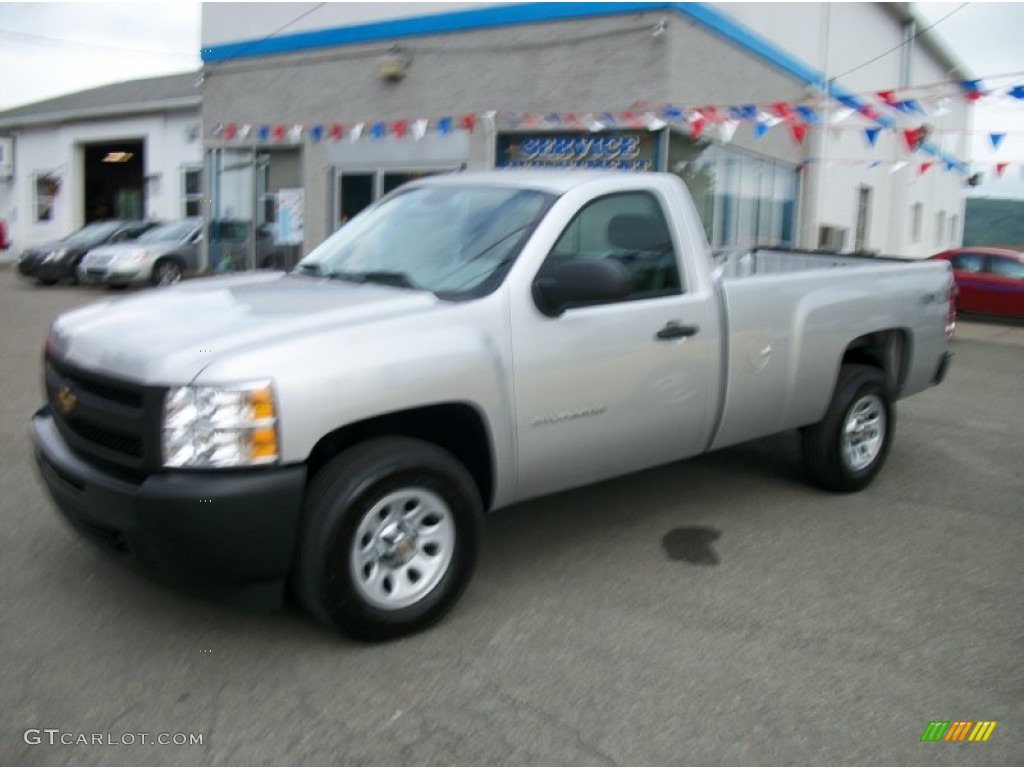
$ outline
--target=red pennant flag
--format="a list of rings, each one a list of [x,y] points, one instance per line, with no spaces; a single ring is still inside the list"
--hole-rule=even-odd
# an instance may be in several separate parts
[[[878,120],[880,116],[878,112],[874,108],[869,105],[864,105],[857,111],[862,115],[868,119],[873,120]]]
[[[1006,169],[1010,163],[1003,162],[1001,163],[997,163],[995,167],[997,177],[1001,177]]]
[[[402,138],[405,136],[407,129],[407,125],[405,120],[397,120],[392,124],[391,131],[396,138]]]
[[[225,126],[223,130],[223,134],[224,139],[229,140],[233,139],[236,135],[237,127],[235,123],[230,123]]]
[[[779,102],[769,105],[774,114],[786,121],[791,121],[795,119],[789,104],[784,102]]]
[[[476,114],[466,114],[461,117],[460,122],[461,127],[467,131],[472,132],[476,122]]]
[[[915,151],[922,137],[921,129],[904,129],[903,134],[906,145],[909,152]]]
[[[877,96],[887,105],[891,107],[895,106],[898,102],[895,96],[895,92],[893,90],[877,91]]]
[[[689,121],[690,129],[690,135],[692,140],[698,140],[707,122],[703,115],[699,113],[694,114]]]
[[[344,130],[342,124],[334,123],[336,124],[331,124],[329,131],[329,136],[332,141],[337,142],[342,138]]]
[[[273,128],[272,133],[272,138],[276,141],[280,141],[283,139],[286,129],[286,125],[278,125]]]
[[[791,122],[789,125],[791,134],[794,141],[799,145],[803,143],[807,130],[807,125],[805,124],[795,122]]]
[[[716,124],[722,122],[724,118],[719,114],[714,106],[707,106],[700,109],[699,111],[706,121]]]
[[[920,163],[919,168],[919,175],[925,174],[932,166],[934,162],[928,161],[930,162],[924,162]]]

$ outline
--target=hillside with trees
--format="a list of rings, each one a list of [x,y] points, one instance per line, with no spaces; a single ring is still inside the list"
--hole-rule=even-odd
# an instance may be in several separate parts
[[[964,236],[964,245],[1003,247],[1024,251],[1024,200],[993,198],[967,198],[966,205]]]

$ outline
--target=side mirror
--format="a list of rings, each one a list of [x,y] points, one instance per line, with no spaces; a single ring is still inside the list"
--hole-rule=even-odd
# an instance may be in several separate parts
[[[550,275],[536,278],[532,287],[532,293],[536,307],[548,317],[559,317],[567,308],[620,300],[628,297],[632,290],[632,278],[627,268],[618,261],[611,259],[576,259],[564,263],[555,268]]]

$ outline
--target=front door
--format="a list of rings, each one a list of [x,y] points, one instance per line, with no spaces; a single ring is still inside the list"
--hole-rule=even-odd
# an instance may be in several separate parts
[[[530,298],[512,297],[512,330],[520,497],[534,496],[682,458],[702,451],[709,437],[716,407],[713,397],[719,362],[717,319],[710,296],[685,285],[679,269],[679,258],[690,258],[670,232],[661,201],[649,192],[639,190],[596,197],[578,212],[559,237],[537,274],[541,274],[573,259],[615,259],[630,270],[634,290],[626,299],[612,303],[571,308],[555,319],[542,314]]]

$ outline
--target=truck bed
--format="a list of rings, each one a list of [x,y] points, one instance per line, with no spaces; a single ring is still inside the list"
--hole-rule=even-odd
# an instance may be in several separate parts
[[[905,261],[886,257],[876,257],[789,250],[781,250],[757,248],[750,250],[725,250],[714,253],[715,263],[721,277],[729,279],[736,279],[760,275],[801,272],[811,270],[855,268],[887,263],[900,263]]]

